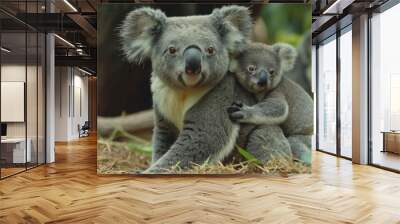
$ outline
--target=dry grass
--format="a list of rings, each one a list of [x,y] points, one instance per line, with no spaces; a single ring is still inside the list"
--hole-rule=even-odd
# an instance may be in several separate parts
[[[120,174],[139,173],[144,170],[150,165],[151,161],[151,156],[145,153],[140,152],[135,150],[129,146],[127,142],[119,142],[103,140],[98,140],[97,155],[97,172],[103,174]]]
[[[177,166],[172,167],[168,170],[166,170],[166,173],[175,174],[256,174],[275,175],[288,176],[289,174],[310,173],[312,167],[296,162],[290,162],[285,159],[273,159],[263,165],[253,161],[247,161],[241,162],[234,164],[224,164],[220,163],[214,164],[208,164],[206,163],[201,165],[197,164],[193,164],[192,169],[188,170],[184,170]]]
[[[99,137],[98,143],[97,156],[98,173],[105,174],[138,174],[145,170],[151,164],[151,147],[150,142],[120,130],[116,130],[110,137],[106,138]],[[276,175],[287,176],[291,174],[307,173],[311,172],[311,167],[298,162],[292,161],[282,158],[274,158],[265,164],[261,164],[260,162],[245,155],[244,161],[235,163],[225,164],[221,163],[213,164],[206,162],[203,164],[193,164],[192,168],[188,170],[180,169],[179,163],[164,172],[170,174],[257,174]]]

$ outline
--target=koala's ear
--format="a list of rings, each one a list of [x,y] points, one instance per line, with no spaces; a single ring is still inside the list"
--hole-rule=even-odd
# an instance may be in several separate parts
[[[272,47],[275,53],[277,53],[278,57],[280,61],[280,67],[282,72],[285,72],[291,70],[293,67],[297,56],[297,52],[295,48],[288,44],[282,43],[276,43],[278,44],[274,44]]]
[[[140,63],[144,58],[150,57],[152,45],[157,39],[161,34],[165,26],[167,18],[165,14],[162,11],[149,8],[141,8],[132,11],[127,15],[120,28],[120,35],[122,42],[122,49],[125,55],[129,61],[134,62]]]
[[[250,16],[250,12],[247,7],[237,6],[226,6],[219,9],[216,9],[212,12],[211,17],[214,25],[221,36],[224,44],[228,50],[232,54],[236,54],[241,52],[244,48],[244,46],[248,39],[250,39],[251,34],[252,30],[252,20]]]

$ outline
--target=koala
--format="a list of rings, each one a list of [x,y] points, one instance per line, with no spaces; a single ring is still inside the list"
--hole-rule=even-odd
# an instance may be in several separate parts
[[[252,27],[252,23],[249,10],[245,7],[237,6],[227,6],[213,10],[212,14],[207,15],[180,17],[167,17],[162,11],[149,8],[139,8],[129,13],[124,20],[120,29],[120,35],[122,42],[122,49],[126,58],[132,62],[139,63],[145,59],[150,59],[152,64],[151,85],[152,95],[155,114],[155,126],[153,132],[153,144],[152,165],[143,173],[160,173],[177,164],[183,168],[187,168],[194,164],[201,164],[206,161],[213,162],[220,161],[232,151],[239,131],[239,125],[231,121],[225,108],[229,106],[234,100],[235,90],[235,80],[228,75],[230,57],[241,51],[250,37]]]
[[[247,105],[243,103],[234,103],[228,108],[228,112],[231,119],[237,123],[258,125],[249,135],[246,148],[259,159],[264,162],[269,160],[271,156],[280,154],[289,158],[293,155],[294,158],[308,164],[310,163],[311,154],[311,136],[313,132],[313,102],[311,98],[304,89],[297,84],[285,77],[284,74],[292,68],[296,57],[296,50],[289,45],[281,43],[274,44],[272,46],[260,43],[249,43],[245,50],[232,60],[230,70],[235,75],[237,80],[245,89],[253,94],[257,103],[253,105]]]

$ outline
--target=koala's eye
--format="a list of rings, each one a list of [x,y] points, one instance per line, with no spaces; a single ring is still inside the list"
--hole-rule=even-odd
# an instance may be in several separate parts
[[[210,47],[207,48],[206,51],[208,55],[214,55],[215,53],[215,48],[210,46]]]
[[[172,55],[176,53],[177,51],[175,47],[172,46],[168,48],[168,49],[169,54],[173,54]]]
[[[249,65],[247,68],[248,72],[253,73],[256,71],[256,66],[252,65]]]

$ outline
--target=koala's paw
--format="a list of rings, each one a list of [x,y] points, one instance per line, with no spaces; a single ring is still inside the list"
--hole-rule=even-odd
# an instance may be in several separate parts
[[[240,123],[248,118],[248,114],[245,110],[245,106],[240,102],[233,102],[231,106],[227,108],[227,111],[229,115],[229,117],[231,121]]]

